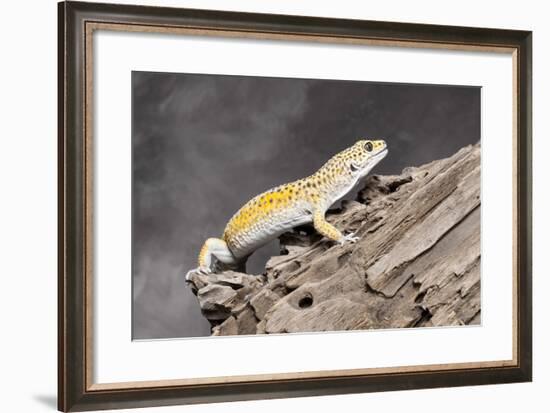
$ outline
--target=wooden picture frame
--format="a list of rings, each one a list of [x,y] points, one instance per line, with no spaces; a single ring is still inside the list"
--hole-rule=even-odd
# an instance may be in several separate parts
[[[91,3],[63,2],[58,5],[59,32],[58,67],[59,184],[58,329],[58,406],[60,411],[74,411],[308,396],[531,381],[532,372],[531,211],[531,71],[532,65],[531,32],[523,31],[305,17]],[[120,31],[185,34],[194,33],[228,36],[376,45],[487,51],[507,51],[513,53],[515,66],[515,160],[515,230],[515,286],[514,361],[504,361],[373,369],[323,373],[309,372],[237,379],[168,381],[99,385],[93,383],[92,334],[91,318],[93,297],[91,263],[93,239],[92,226],[92,144],[92,32],[101,28]]]

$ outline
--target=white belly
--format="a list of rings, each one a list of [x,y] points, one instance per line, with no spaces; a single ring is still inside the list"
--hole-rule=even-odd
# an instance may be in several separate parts
[[[241,232],[234,237],[229,244],[232,253],[238,258],[244,257],[276,238],[295,227],[312,222],[312,214],[305,209],[297,209],[292,208],[284,211],[280,211],[265,219],[259,221],[253,225],[247,230]]]

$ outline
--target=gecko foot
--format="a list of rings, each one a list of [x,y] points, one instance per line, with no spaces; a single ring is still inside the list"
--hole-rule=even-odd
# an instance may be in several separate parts
[[[207,267],[198,267],[191,270],[186,273],[185,279],[188,283],[190,281],[193,274],[202,274],[206,275],[212,273],[211,269]]]
[[[355,236],[355,233],[351,233],[342,237],[342,238],[339,242],[340,245],[343,245],[349,242],[349,243],[353,243],[357,242],[360,238],[361,237]]]

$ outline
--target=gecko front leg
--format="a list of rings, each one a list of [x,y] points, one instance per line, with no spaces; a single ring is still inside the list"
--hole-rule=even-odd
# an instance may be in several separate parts
[[[345,235],[330,223],[326,221],[325,217],[323,212],[317,211],[313,215],[313,224],[315,229],[322,235],[342,245],[348,242],[354,243],[358,241],[360,237],[356,237],[354,233],[349,234]]]

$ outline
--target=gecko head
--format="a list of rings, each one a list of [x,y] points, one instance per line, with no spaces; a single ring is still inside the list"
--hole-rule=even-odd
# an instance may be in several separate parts
[[[386,143],[384,140],[376,140],[364,139],[357,142],[347,150],[348,152],[345,158],[352,174],[361,178],[367,175],[371,169],[387,155],[388,151]]]

